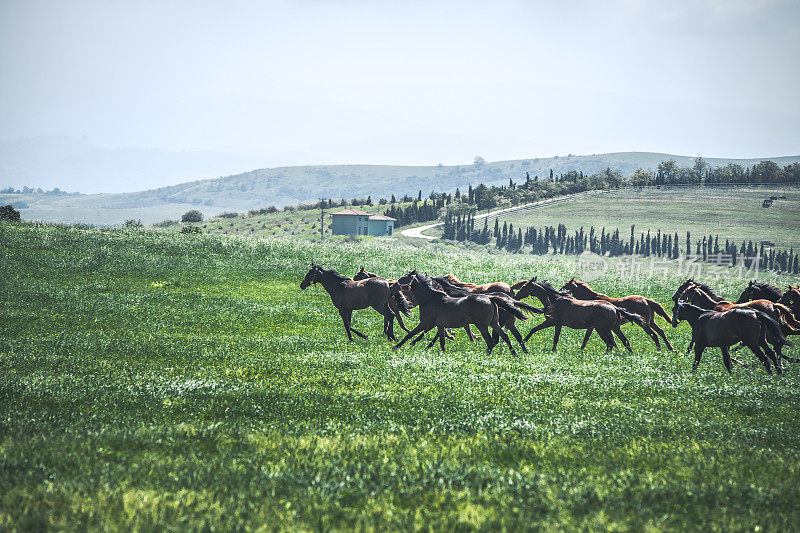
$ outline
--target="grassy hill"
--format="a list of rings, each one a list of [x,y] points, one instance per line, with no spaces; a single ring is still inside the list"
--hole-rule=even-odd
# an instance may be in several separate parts
[[[576,199],[532,210],[506,214],[499,217],[499,224],[510,223],[524,231],[528,227],[540,228],[564,223],[570,233],[582,227],[587,231],[592,224],[598,233],[605,227],[606,234],[618,229],[624,238],[628,239],[631,225],[635,225],[636,238],[650,229],[654,235],[657,229],[670,234],[678,233],[683,250],[687,230],[693,235],[693,243],[705,235],[719,235],[722,240],[729,238],[738,242],[752,240],[757,243],[763,240],[771,241],[780,248],[800,249],[800,190],[796,185],[753,187],[739,185],[728,187],[696,187],[630,188],[607,191],[603,195]],[[785,197],[774,201],[770,208],[762,208],[762,201],[772,195]],[[442,235],[440,227],[427,231],[431,235]],[[495,224],[492,217],[490,227]]]
[[[551,354],[552,329],[531,337],[530,354],[515,359],[502,347],[487,356],[481,343],[470,344],[459,331],[444,354],[417,346],[394,351],[380,334],[381,320],[373,311],[357,311],[353,323],[371,337],[348,344],[339,318],[320,286],[301,291],[298,285],[311,260],[350,273],[360,264],[394,277],[413,267],[432,272],[450,272],[470,281],[515,280],[537,274],[560,283],[573,274],[572,263],[548,256],[471,254],[452,246],[411,247],[383,240],[314,243],[296,238],[254,239],[221,235],[184,235],[166,232],[0,224],[0,275],[6,284],[0,312],[0,529],[66,529],[480,529],[791,530],[800,522],[800,410],[800,366],[789,367],[783,376],[768,376],[759,365],[726,373],[716,350],[710,349],[696,374],[689,373],[690,359],[676,353],[657,353],[642,332],[625,325],[636,353],[605,353],[595,336],[584,353],[579,348],[583,333],[564,330],[558,352]],[[672,273],[643,282],[610,272],[593,284],[608,294],[640,293],[666,304],[680,279]],[[689,327],[685,324],[667,333],[681,352],[689,341]],[[723,279],[715,285],[724,295],[736,296],[742,283]],[[786,278],[766,278],[785,285]]]
[[[227,211],[245,211],[270,205],[278,206],[317,201],[319,197],[346,198],[373,196],[373,200],[394,194],[399,197],[405,194],[416,195],[420,189],[426,196],[431,190],[450,191],[481,182],[488,184],[504,184],[510,179],[523,181],[527,172],[545,178],[551,169],[557,173],[579,170],[589,174],[609,167],[621,169],[626,176],[638,168],[655,169],[659,162],[673,157],[680,166],[692,166],[693,157],[657,153],[621,152],[617,153],[490,162],[484,165],[434,166],[340,165],[269,168],[226,177],[197,181],[135,193],[90,195],[75,197],[56,197],[37,195],[10,198],[0,195],[0,202],[24,201],[30,206],[22,212],[23,219],[117,225],[128,218],[135,218],[150,223],[169,218],[177,218],[190,208],[199,208],[208,216]],[[712,166],[723,166],[732,162],[747,166],[755,165],[760,159],[723,159],[707,158]],[[800,161],[800,156],[769,158],[781,166]]]

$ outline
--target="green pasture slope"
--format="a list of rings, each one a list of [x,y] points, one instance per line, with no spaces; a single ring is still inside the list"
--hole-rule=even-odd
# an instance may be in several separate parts
[[[539,209],[509,214],[500,218],[501,225],[505,222],[513,223],[515,227],[540,227],[564,223],[570,235],[582,227],[588,232],[587,219],[591,220],[598,234],[604,225],[607,233],[619,228],[621,237],[629,239],[631,224],[635,224],[636,237],[650,229],[653,234],[659,229],[672,234],[678,233],[682,251],[685,244],[686,230],[690,231],[694,243],[704,235],[719,235],[723,242],[725,238],[734,239],[739,244],[744,240],[768,240],[783,248],[800,248],[800,188],[791,185],[755,187],[745,185],[732,187],[626,188],[610,191],[598,197],[587,197]],[[787,196],[775,201],[770,208],[762,208],[763,199],[773,196]]]
[[[711,349],[695,375],[684,355],[656,352],[642,332],[625,325],[636,351],[606,354],[596,336],[584,353],[578,349],[583,333],[565,330],[557,354],[549,352],[552,330],[533,337],[530,354],[514,359],[504,347],[487,356],[480,342],[472,346],[459,331],[445,354],[416,345],[395,352],[380,334],[381,320],[373,311],[358,311],[353,322],[371,337],[348,344],[337,315],[320,286],[301,292],[298,284],[312,260],[352,274],[358,264],[394,276],[411,267],[477,280],[516,280],[536,274],[561,282],[572,274],[570,261],[525,255],[486,256],[444,246],[417,248],[382,240],[314,243],[293,240],[1,224],[0,229],[0,493],[0,529],[36,530],[121,529],[472,529],[791,530],[800,525],[800,365],[790,366],[783,376],[769,375],[758,365],[725,373],[718,351]],[[678,276],[642,281],[614,280],[611,275],[594,284],[613,294],[639,292],[667,304]],[[681,352],[686,348],[689,326],[667,331]],[[719,282],[721,292],[734,296],[740,283]]]

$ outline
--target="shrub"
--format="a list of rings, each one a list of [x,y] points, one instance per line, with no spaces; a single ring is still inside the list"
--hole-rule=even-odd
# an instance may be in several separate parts
[[[178,220],[167,219],[166,220],[159,222],[153,224],[154,227],[167,227],[178,224]]]
[[[202,222],[203,218],[203,214],[197,210],[191,210],[183,214],[181,221],[184,222]]]
[[[126,228],[138,228],[143,226],[141,220],[139,220],[129,219],[124,222],[123,226]]]
[[[235,218],[239,216],[237,212],[225,212],[218,215],[219,218]]]
[[[8,205],[0,207],[0,221],[20,221],[21,219],[20,213],[11,205]]]
[[[200,228],[197,226],[186,226],[181,229],[181,233],[184,234],[198,234],[202,232]]]

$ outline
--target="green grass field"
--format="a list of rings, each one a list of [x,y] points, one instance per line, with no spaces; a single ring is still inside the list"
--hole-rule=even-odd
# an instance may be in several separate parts
[[[650,229],[654,234],[658,229],[671,234],[678,233],[683,251],[687,229],[692,234],[693,242],[705,235],[719,235],[721,239],[730,238],[740,244],[742,240],[770,240],[781,248],[800,247],[800,191],[796,186],[770,188],[738,187],[729,188],[715,187],[625,189],[613,190],[601,196],[575,200],[539,209],[515,213],[500,217],[500,225],[506,222],[513,223],[515,228],[532,226],[537,228],[565,223],[569,235],[583,226],[586,232],[593,224],[598,235],[604,225],[608,234],[618,228],[624,240],[629,238],[631,224],[635,224],[636,237]],[[771,195],[786,195],[787,199],[777,199],[771,208],[762,208],[762,201]],[[439,228],[427,232],[431,235],[442,234]]]
[[[352,275],[358,265],[395,277],[412,267],[474,281],[517,280],[537,274],[560,283],[572,275],[572,262],[550,256],[473,254],[452,246],[413,247],[379,240],[313,243],[295,238],[260,239],[141,230],[108,230],[0,224],[0,400],[0,529],[8,530],[460,529],[770,530],[794,530],[800,522],[800,365],[789,366],[783,376],[768,376],[759,365],[726,373],[717,350],[710,348],[695,375],[683,354],[657,353],[642,332],[625,325],[636,353],[606,353],[595,336],[584,353],[578,350],[583,332],[563,331],[558,353],[551,353],[552,329],[530,339],[530,354],[514,358],[502,347],[487,356],[481,343],[470,344],[460,331],[445,354],[417,346],[394,351],[381,333],[382,319],[372,311],[357,311],[353,323],[371,337],[348,344],[339,319],[321,286],[302,291],[297,287],[312,260]],[[647,281],[618,279],[613,271],[593,284],[608,294],[640,293],[666,304],[680,278],[673,274]],[[688,325],[666,331],[682,353],[689,339]],[[736,296],[743,283],[725,279],[715,284],[724,295]]]

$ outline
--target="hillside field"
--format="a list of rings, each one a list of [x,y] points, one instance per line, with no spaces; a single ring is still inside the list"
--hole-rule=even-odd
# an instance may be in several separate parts
[[[371,337],[348,344],[339,318],[321,286],[302,291],[297,287],[312,261],[352,274],[359,265],[395,277],[413,267],[432,272],[450,272],[469,281],[516,280],[538,274],[559,284],[572,275],[572,263],[559,258],[471,253],[444,244],[417,248],[386,240],[313,243],[295,238],[262,239],[135,230],[101,230],[25,224],[0,224],[0,277],[4,285],[0,319],[0,529],[38,530],[127,529],[455,529],[792,530],[800,523],[800,365],[789,366],[783,376],[768,375],[758,364],[727,375],[716,349],[710,349],[694,375],[683,352],[690,337],[688,324],[667,331],[680,353],[657,353],[642,331],[624,325],[636,352],[608,353],[595,335],[584,353],[578,349],[583,332],[563,331],[558,353],[551,353],[552,329],[531,337],[529,354],[514,359],[502,346],[487,356],[481,343],[470,344],[460,331],[444,353],[418,345],[394,351],[381,333],[382,320],[372,311],[357,311],[353,323]],[[613,271],[593,284],[609,294],[640,293],[666,304],[680,279],[675,273],[645,281],[616,279]],[[715,284],[721,293],[735,297],[743,282],[725,279]],[[769,277],[784,286],[790,279]]]
[[[629,239],[631,224],[635,225],[636,239],[643,232],[651,231],[654,236],[658,229],[671,234],[678,233],[681,250],[685,247],[686,230],[691,232],[693,244],[704,235],[719,235],[722,240],[730,238],[741,244],[742,240],[771,241],[780,248],[800,247],[800,187],[787,186],[763,187],[698,187],[626,188],[611,190],[598,197],[581,198],[537,209],[501,215],[498,223],[513,223],[515,228],[554,226],[560,223],[565,224],[569,235],[582,227],[587,232],[592,224],[598,235],[604,226],[607,234],[619,228],[621,238]],[[774,195],[787,198],[775,200],[770,208],[762,208],[762,200]],[[440,227],[429,230],[426,234],[441,235]],[[493,216],[489,221],[493,228]]]

